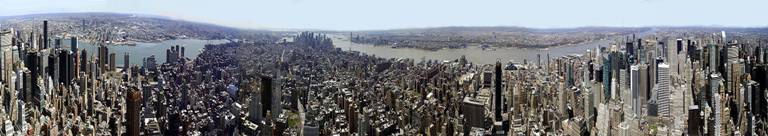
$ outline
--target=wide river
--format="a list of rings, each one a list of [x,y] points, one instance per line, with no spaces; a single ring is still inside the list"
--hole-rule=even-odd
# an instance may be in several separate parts
[[[122,66],[123,64],[124,53],[129,52],[129,60],[132,65],[142,65],[144,58],[154,55],[156,59],[158,64],[164,63],[166,56],[166,49],[170,49],[172,45],[173,46],[177,45],[185,47],[185,57],[193,59],[199,54],[206,44],[219,44],[228,42],[228,40],[210,40],[188,39],[179,39],[175,40],[168,40],[160,42],[144,43],[139,42],[134,46],[125,46],[121,45],[109,46],[109,52],[116,54],[116,66]],[[96,45],[80,41],[78,41],[79,48],[87,50],[89,56],[96,55],[97,49]],[[68,46],[70,42],[69,40],[64,40],[63,44]]]
[[[422,59],[431,60],[454,60],[460,58],[463,54],[471,63],[482,64],[492,64],[497,61],[522,63],[524,59],[531,63],[536,63],[537,54],[541,54],[541,62],[545,64],[547,57],[547,53],[552,58],[568,55],[582,54],[589,50],[593,50],[598,47],[604,47],[608,46],[611,40],[597,40],[589,42],[577,44],[556,46],[545,49],[519,48],[510,47],[489,49],[484,50],[477,46],[470,46],[466,48],[458,49],[442,49],[434,51],[410,48],[392,48],[389,46],[376,46],[365,44],[351,43],[347,37],[339,35],[332,35],[333,42],[336,47],[346,51],[350,50],[386,58],[410,58],[418,61]]]
[[[487,49],[485,50],[477,46],[470,46],[466,48],[458,49],[442,49],[434,51],[410,48],[392,48],[389,46],[375,46],[368,44],[351,43],[347,37],[339,35],[330,35],[334,42],[334,46],[346,51],[357,51],[367,54],[387,58],[408,58],[416,60],[426,59],[427,60],[454,60],[460,58],[463,54],[471,63],[484,64],[491,64],[497,61],[522,63],[524,59],[531,63],[535,63],[537,54],[540,54],[542,63],[546,62],[547,53],[552,58],[568,55],[582,54],[588,50],[593,50],[597,47],[606,47],[610,42],[610,40],[598,40],[584,43],[551,47],[547,49],[517,48],[511,47]],[[130,63],[133,65],[142,65],[143,59],[154,54],[158,64],[165,62],[166,49],[168,49],[172,46],[179,45],[185,47],[185,56],[189,58],[194,59],[200,52],[206,44],[219,44],[228,42],[228,40],[210,40],[188,39],[178,39],[152,43],[138,43],[134,46],[109,46],[109,53],[116,53],[117,66],[123,65],[123,54],[127,51],[130,55]],[[87,50],[89,55],[95,55],[97,49],[96,45],[80,41],[79,48]],[[68,46],[69,39],[62,42]]]

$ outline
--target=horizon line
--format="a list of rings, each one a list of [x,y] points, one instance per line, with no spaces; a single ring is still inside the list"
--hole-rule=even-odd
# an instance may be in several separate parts
[[[589,25],[565,27],[535,27],[516,25],[438,25],[434,26],[412,27],[389,28],[373,29],[357,29],[353,30],[347,29],[329,29],[307,28],[288,28],[266,27],[255,27],[235,26],[212,22],[193,20],[170,16],[153,14],[141,13],[119,12],[97,11],[91,12],[56,12],[34,13],[23,14],[5,15],[0,15],[0,20],[9,18],[29,16],[54,15],[55,14],[114,14],[133,15],[137,15],[148,18],[167,19],[177,21],[183,21],[206,24],[245,30],[266,31],[284,32],[287,31],[309,31],[332,32],[359,32],[382,31],[413,30],[411,29],[429,29],[452,28],[485,28],[500,27],[511,28],[538,29],[542,30],[555,29],[569,29],[592,28],[683,28],[687,27],[710,28],[719,28],[742,29],[757,28],[755,29],[768,28],[768,24],[761,26],[739,26],[717,25],[713,24],[707,25],[649,25],[627,26],[603,25]]]

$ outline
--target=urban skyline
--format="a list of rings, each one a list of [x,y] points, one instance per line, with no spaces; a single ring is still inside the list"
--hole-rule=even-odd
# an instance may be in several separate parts
[[[220,135],[224,136],[259,135],[430,136],[434,135],[479,136],[541,136],[548,135],[639,136],[643,135],[668,136],[702,135],[713,136],[768,136],[768,63],[768,27],[655,26],[645,27],[586,27],[546,28],[507,26],[461,26],[439,27],[441,24],[484,23],[485,17],[504,19],[486,21],[507,25],[506,14],[500,12],[474,18],[461,13],[470,9],[447,11],[453,4],[470,7],[488,4],[481,2],[388,2],[355,14],[386,13],[388,15],[336,18],[312,9],[339,9],[336,1],[281,1],[268,9],[301,10],[269,13],[280,18],[259,18],[279,22],[290,20],[285,26],[296,25],[300,30],[254,29],[228,26],[224,23],[207,20],[143,14],[99,12],[99,3],[124,4],[124,8],[150,5],[188,15],[216,18],[235,24],[244,22],[226,16],[237,16],[241,19],[253,19],[249,12],[228,14],[239,7],[255,11],[247,2],[164,2],[109,0],[73,0],[57,6],[76,5],[89,2],[97,4],[71,8],[77,13],[52,13],[49,3],[13,9],[0,9],[0,14],[20,14],[41,9],[46,14],[29,14],[0,17],[0,135],[125,135],[129,136],[192,135]],[[554,17],[568,25],[616,23],[593,17],[612,18],[620,13],[590,16],[581,13],[606,12],[595,7],[626,9],[637,2],[663,4],[659,7],[685,7],[670,1],[636,1],[628,2],[588,1],[583,3],[555,1],[531,2],[533,8],[545,8],[552,2],[558,10],[589,8],[555,17],[548,12],[529,12],[525,16]],[[641,11],[674,13],[675,19],[726,25],[731,21],[759,25],[762,21],[753,17],[754,13],[736,14],[755,8],[743,8],[724,12],[723,18],[696,20],[702,16],[722,16],[709,11],[645,10]],[[643,15],[635,16],[638,11],[630,11],[631,21],[660,23],[673,25],[678,22]],[[492,6],[481,6],[470,14],[497,10],[508,11],[506,3],[494,1]],[[713,2],[688,4],[700,8],[739,5],[734,2]],[[381,24],[409,22],[405,18],[424,20],[403,25],[416,25],[417,29]],[[387,4],[404,5],[399,12],[387,12]],[[303,30],[319,25],[337,31]],[[367,8],[359,2],[342,2],[357,8]],[[27,3],[13,0],[0,0],[22,5]],[[221,9],[222,3],[239,5]],[[175,3],[183,7],[164,8]],[[676,15],[691,12],[707,14]],[[352,26],[341,22],[357,24],[366,27]],[[410,14],[415,8],[424,12]],[[444,16],[456,14],[451,20]],[[268,5],[273,2],[254,2]],[[380,19],[393,21],[376,22]]]
[[[315,1],[311,0],[257,1],[238,0],[222,2],[214,1],[196,1],[108,0],[73,0],[61,1],[39,0],[2,0],[6,8],[0,9],[0,16],[8,16],[49,13],[108,12],[164,16],[176,19],[201,22],[248,29],[293,30],[309,29],[346,31],[357,30],[377,30],[456,26],[514,26],[538,28],[565,28],[595,26],[624,27],[673,26],[711,26],[734,27],[766,27],[768,23],[761,15],[768,11],[759,6],[768,4],[764,1],[756,0],[713,1],[679,0],[640,0],[618,1],[586,0],[577,1],[561,0],[533,1],[504,1],[500,0],[478,1],[436,1],[432,0],[422,1],[353,1],[343,0]],[[310,21],[314,23],[301,23]]]

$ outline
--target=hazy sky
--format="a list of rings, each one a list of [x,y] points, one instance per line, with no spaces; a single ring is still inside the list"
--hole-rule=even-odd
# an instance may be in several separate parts
[[[61,12],[113,12],[158,15],[187,20],[245,28],[274,29],[313,29],[336,30],[366,30],[450,26],[518,26],[542,28],[555,28],[589,26],[692,26],[722,26],[761,27],[768,26],[768,0],[0,0],[0,16]]]

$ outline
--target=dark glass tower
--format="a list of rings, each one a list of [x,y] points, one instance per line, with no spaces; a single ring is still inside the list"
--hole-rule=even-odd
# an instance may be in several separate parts
[[[501,121],[502,119],[502,114],[501,116],[502,110],[502,85],[501,87],[502,81],[501,83],[502,76],[502,72],[501,63],[499,62],[497,62],[495,68],[495,79],[494,84],[495,88],[494,95],[494,112],[495,118],[497,121]]]

